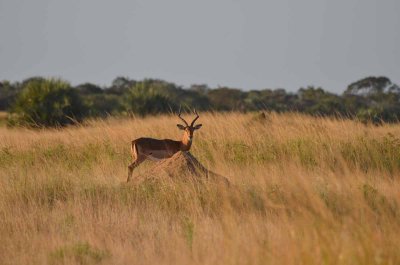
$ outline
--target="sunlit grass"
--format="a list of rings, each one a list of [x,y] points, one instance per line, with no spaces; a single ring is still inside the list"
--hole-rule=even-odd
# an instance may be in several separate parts
[[[0,264],[275,264],[400,264],[400,137],[400,125],[367,126],[353,121],[309,117],[297,114],[270,114],[265,118],[255,118],[255,114],[201,114],[202,129],[196,132],[191,152],[208,168],[229,178],[233,186],[223,187],[206,182],[200,183],[172,179],[155,182],[143,182],[137,185],[125,185],[131,140],[143,136],[178,139],[182,136],[175,124],[180,120],[172,116],[151,117],[144,119],[114,119],[89,121],[85,125],[57,130],[0,129]],[[134,171],[134,177],[152,164],[147,161]]]

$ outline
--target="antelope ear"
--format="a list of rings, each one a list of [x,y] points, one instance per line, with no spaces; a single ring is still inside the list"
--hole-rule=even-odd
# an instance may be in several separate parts
[[[197,124],[199,125],[194,126],[195,131],[196,130],[201,128],[202,126],[202,124]]]
[[[184,130],[185,128],[186,127],[180,124],[177,124],[177,126],[180,130]]]

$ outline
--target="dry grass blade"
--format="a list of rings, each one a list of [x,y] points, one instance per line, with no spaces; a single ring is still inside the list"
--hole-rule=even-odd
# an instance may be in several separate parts
[[[192,167],[192,175],[209,169],[229,178],[233,186],[228,188],[210,181],[202,181],[201,185],[184,177],[194,160],[182,155],[158,165],[146,161],[134,171],[134,178],[148,174],[178,175],[182,178],[164,178],[160,181],[143,181],[134,185],[124,183],[130,158],[129,147],[130,140],[143,136],[178,139],[182,136],[176,128],[174,115],[145,118],[94,120],[83,126],[52,130],[0,129],[0,264],[340,264],[400,264],[400,125],[367,126],[353,121],[323,118],[313,118],[298,114],[281,114],[271,113],[260,116],[232,113],[216,114],[204,113],[201,118],[204,125],[194,138],[191,152],[202,167]]]

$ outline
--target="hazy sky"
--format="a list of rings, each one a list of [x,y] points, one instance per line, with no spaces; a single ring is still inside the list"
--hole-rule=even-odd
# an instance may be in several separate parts
[[[159,78],[186,86],[197,83],[205,83],[211,86],[224,85],[245,89],[284,88],[293,91],[308,85],[316,85],[337,93],[342,92],[349,83],[370,75],[385,75],[396,83],[400,83],[400,0],[225,0],[88,0],[0,0],[0,80],[20,81],[30,76],[61,77],[75,84],[86,82],[91,82],[101,85],[109,85],[116,76],[127,76],[133,79]]]

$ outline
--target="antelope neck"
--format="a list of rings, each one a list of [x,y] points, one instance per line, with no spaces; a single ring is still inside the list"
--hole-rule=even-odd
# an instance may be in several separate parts
[[[186,133],[184,133],[181,143],[181,151],[188,151],[190,149],[192,142],[191,140],[190,142]]]

